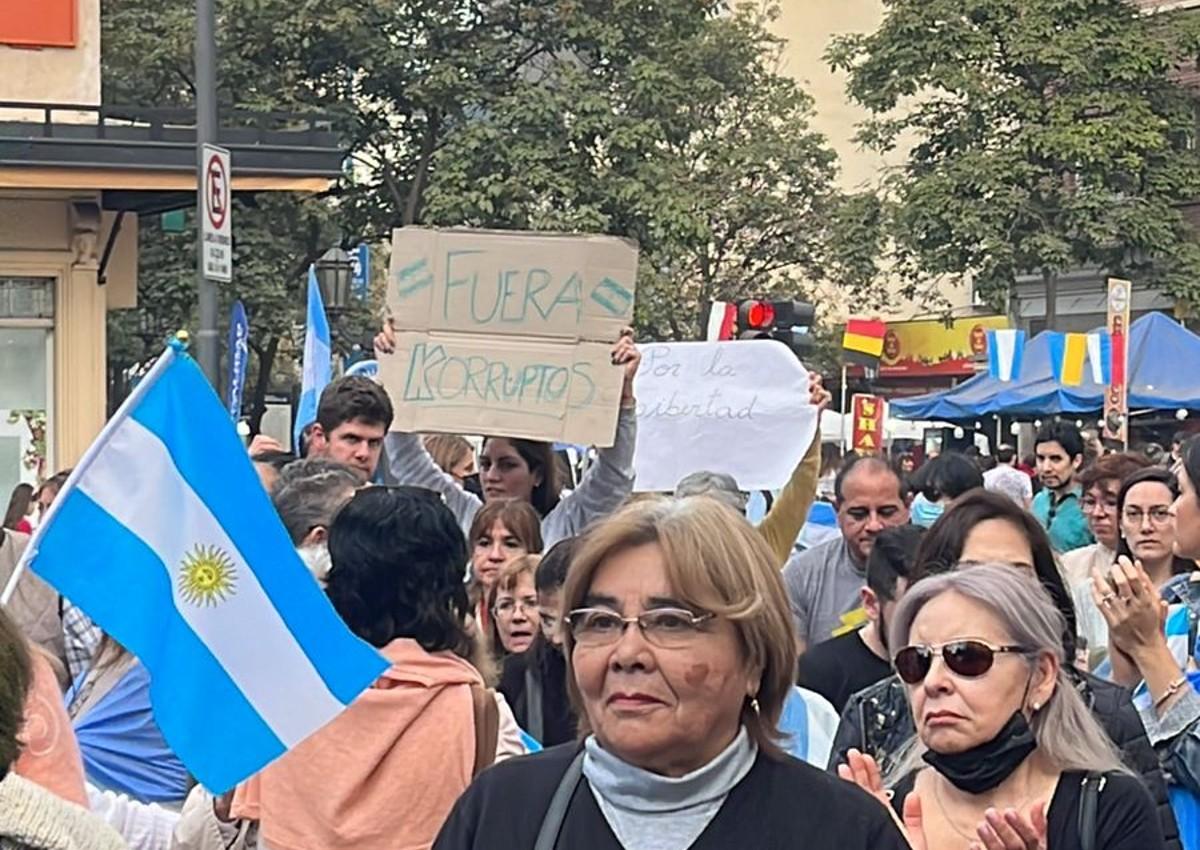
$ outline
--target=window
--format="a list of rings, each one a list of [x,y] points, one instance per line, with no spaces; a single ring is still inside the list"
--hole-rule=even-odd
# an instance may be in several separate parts
[[[49,442],[52,393],[52,345],[55,278],[0,277],[0,502],[6,507],[13,488],[21,482],[36,484],[54,472],[49,466],[51,459]]]

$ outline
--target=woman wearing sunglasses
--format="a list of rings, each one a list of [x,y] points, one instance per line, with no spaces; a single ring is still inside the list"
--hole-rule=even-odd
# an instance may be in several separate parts
[[[985,565],[928,578],[910,591],[899,606],[892,629],[893,662],[906,687],[917,733],[889,779],[889,794],[873,760],[855,751],[838,773],[876,795],[902,817],[909,842],[915,850],[1083,850],[1160,850],[1165,844],[1154,802],[1138,778],[1125,769],[1118,753],[1065,674],[1072,661],[1062,645],[1063,618],[1037,581],[1002,565]]]
[[[1063,627],[1060,640],[1066,659],[1077,657],[1076,614],[1045,530],[1032,515],[1001,494],[978,490],[962,496],[925,535],[917,554],[918,572],[910,582],[910,592],[930,575],[954,569],[971,569],[982,563],[1000,563],[1017,573],[1036,578],[1060,614]],[[1097,721],[1120,750],[1126,764],[1140,774],[1158,806],[1169,847],[1174,850],[1180,846],[1163,771],[1127,689],[1081,671],[1071,664],[1063,672]],[[830,762],[830,770],[845,762],[851,747],[872,756],[889,772],[915,728],[902,680],[894,676],[853,696],[843,712]]]
[[[563,594],[568,685],[585,739],[486,770],[459,801],[434,846],[436,850],[642,850],[725,850],[734,846],[763,850],[903,850],[904,840],[886,812],[846,783],[785,755],[779,720],[795,674],[796,639],[777,561],[760,534],[731,508],[709,497],[637,502],[589,531],[574,558]]]

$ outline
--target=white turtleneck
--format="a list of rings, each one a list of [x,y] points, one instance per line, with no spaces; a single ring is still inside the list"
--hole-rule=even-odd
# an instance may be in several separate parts
[[[583,773],[602,812],[617,838],[626,850],[687,850],[716,815],[729,793],[752,769],[758,754],[757,746],[743,727],[731,744],[708,764],[682,777],[667,777],[630,765],[601,747],[593,734],[586,740]]]

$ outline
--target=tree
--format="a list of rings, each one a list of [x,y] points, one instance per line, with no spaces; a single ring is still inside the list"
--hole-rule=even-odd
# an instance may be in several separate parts
[[[698,334],[705,301],[775,293],[801,296],[808,281],[828,277],[869,293],[874,282],[880,208],[870,196],[844,196],[835,191],[835,156],[810,126],[811,100],[777,70],[778,42],[766,32],[771,5],[755,3],[729,8],[720,0],[406,0],[222,0],[219,29],[221,105],[281,109],[317,108],[338,116],[353,167],[321,206],[325,225],[343,234],[383,242],[395,226],[426,224],[602,232],[636,239],[641,247],[637,325],[642,337],[685,339]],[[189,0],[105,0],[105,90],[126,101],[187,105],[192,101]],[[308,260],[313,246],[290,227],[274,232],[269,221],[239,216],[236,232],[239,282],[254,282],[245,269],[262,267],[255,286],[296,279],[288,267]],[[285,328],[303,299],[289,307],[266,294],[267,312]],[[288,212],[280,203],[268,205],[271,217],[303,216],[300,207]],[[186,280],[187,272],[165,273],[148,281]]]
[[[886,17],[877,32],[836,38],[826,56],[832,67],[849,72],[849,95],[874,114],[861,128],[860,141],[884,152],[912,144],[906,163],[887,179],[889,234],[895,246],[896,266],[912,288],[938,275],[973,285],[998,308],[1004,309],[1018,275],[1040,275],[1047,292],[1047,326],[1054,327],[1058,276],[1070,269],[1095,266],[1193,302],[1200,286],[1200,248],[1178,208],[1200,190],[1191,98],[1171,79],[1176,64],[1196,54],[1189,30],[1175,14],[1145,16],[1125,0],[888,0]]]

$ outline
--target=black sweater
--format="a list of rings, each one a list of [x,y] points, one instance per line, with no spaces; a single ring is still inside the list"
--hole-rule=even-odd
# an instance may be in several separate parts
[[[769,850],[908,850],[907,844],[883,805],[853,785],[789,757],[778,762],[760,754],[750,772],[730,793],[719,811],[690,850],[725,850],[729,848]],[[485,771],[459,799],[432,850],[532,850],[551,798],[580,745],[568,744],[531,756],[506,761]],[[558,850],[623,850],[600,809],[585,778],[580,781],[567,812],[557,846]]]

